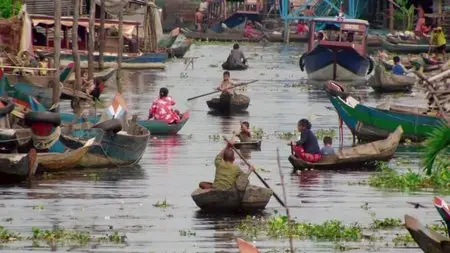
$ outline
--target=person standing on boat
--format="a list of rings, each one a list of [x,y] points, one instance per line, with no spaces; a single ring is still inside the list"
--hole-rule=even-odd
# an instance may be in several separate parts
[[[233,187],[237,180],[240,175],[244,173],[237,164],[234,164],[235,157],[234,156],[234,151],[230,148],[234,144],[231,140],[230,143],[224,149],[219,152],[214,161],[214,164],[216,168],[214,183],[206,182],[201,182],[198,186],[202,189],[208,189],[212,188],[222,190],[227,190]],[[249,171],[254,171],[255,167],[249,165]]]
[[[197,8],[195,14],[195,22],[196,30],[200,32],[201,30],[202,32],[202,26],[204,15],[200,10],[201,9]]]
[[[446,41],[445,34],[442,30],[442,27],[438,27],[434,29],[431,35],[430,44],[430,46],[433,45],[436,47],[436,54],[442,54],[443,56],[443,60],[446,61]]]
[[[416,8],[417,13],[418,17],[418,18],[415,29],[415,34],[419,36],[423,36],[422,30],[422,26],[425,25],[426,20],[425,19],[425,12],[421,4],[418,4]]]
[[[172,106],[176,104],[172,97],[168,96],[169,90],[164,87],[160,89],[159,98],[153,101],[152,105],[149,110],[149,114],[148,119],[154,118],[154,120],[160,120],[165,122],[169,124],[176,124],[181,121],[179,113],[176,109],[175,111]]]
[[[305,161],[315,163],[313,162],[318,162],[321,158],[321,151],[316,137],[311,130],[311,123],[306,119],[301,119],[298,123],[297,128],[301,135],[300,140],[296,142],[292,141],[291,143],[295,156]]]

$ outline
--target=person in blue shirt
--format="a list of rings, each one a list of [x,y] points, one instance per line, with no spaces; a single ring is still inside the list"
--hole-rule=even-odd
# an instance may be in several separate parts
[[[323,140],[324,145],[321,150],[321,154],[323,155],[327,155],[334,154],[334,149],[331,147],[332,143],[332,138],[329,136],[325,136]]]
[[[395,56],[393,59],[394,63],[393,70],[392,68],[392,73],[396,75],[404,75],[406,74],[406,70],[405,69],[400,62],[400,58],[399,56]]]

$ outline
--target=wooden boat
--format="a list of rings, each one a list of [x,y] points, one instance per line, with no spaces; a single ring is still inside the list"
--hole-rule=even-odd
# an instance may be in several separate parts
[[[181,118],[181,122],[177,124],[167,124],[166,122],[159,120],[141,120],[136,123],[140,125],[148,130],[149,130],[152,135],[164,135],[177,134],[187,122],[188,121],[190,116],[189,112],[185,112]]]
[[[448,234],[449,238],[450,236],[450,208],[445,201],[445,200],[440,197],[436,196],[433,201],[433,203],[438,212],[441,216],[446,225]]]
[[[190,195],[198,207],[205,211],[212,212],[255,212],[264,209],[269,201],[273,193],[272,190],[252,185],[248,185],[247,187],[244,186],[241,191],[234,187],[229,190],[207,189],[197,189]]]
[[[124,131],[114,132],[118,129],[114,126],[118,124],[121,130],[122,127],[119,119],[114,119],[100,123],[116,129],[114,130],[95,128],[84,129],[80,128],[64,128],[64,132],[60,138],[61,142],[67,147],[73,149],[77,149],[85,145],[90,138],[95,138],[94,144],[89,148],[88,152],[78,163],[77,167],[84,168],[88,168],[124,166],[130,166],[138,163],[144,154],[150,134],[148,130],[138,125],[133,121]]]
[[[34,176],[38,165],[37,159],[37,155],[36,150],[32,149],[28,153],[22,154],[0,154],[0,183],[11,183],[23,181],[30,178]]]
[[[403,105],[403,111],[395,110],[390,110],[390,108],[380,109],[364,105],[349,95],[345,96],[336,94],[336,92],[344,92],[343,85],[333,81],[329,81],[326,85],[326,89],[329,95],[330,100],[340,117],[356,137],[361,140],[368,141],[378,140],[386,138],[390,133],[395,131],[398,126],[402,126],[404,132],[401,140],[407,139],[419,142],[423,140],[436,128],[446,123],[444,119],[435,115],[419,114],[412,108]]]
[[[233,146],[238,149],[245,148],[250,149],[261,150],[261,146],[262,140],[250,140],[252,141],[240,142],[235,142]]]
[[[189,50],[192,44],[192,39],[185,39],[180,45],[174,46],[169,49],[168,54],[169,52],[169,57],[183,58],[184,56]]]
[[[396,44],[391,42],[384,38],[383,38],[381,44],[382,48],[386,50],[391,52],[402,53],[408,53],[415,54],[426,53],[428,52],[430,47],[429,44],[416,44],[398,43]],[[447,52],[450,52],[450,44],[447,44],[446,49]],[[435,46],[431,46],[431,50],[433,51],[435,50]]]
[[[422,59],[426,66],[427,65],[441,65],[445,63],[445,62],[440,61],[436,60],[433,59],[423,54],[422,55]]]
[[[417,80],[415,76],[400,75],[396,75],[392,73],[388,72],[379,64],[375,68],[375,74],[371,80],[370,85],[375,91],[380,92],[406,92],[411,91],[412,87],[413,87]]]
[[[369,23],[365,20],[353,19],[324,17],[326,18],[312,18],[309,31],[314,31],[324,23],[326,28],[331,27],[330,29],[334,30],[338,27],[338,35],[334,38],[328,38],[328,40],[315,40],[314,33],[311,33],[308,45],[308,50],[300,57],[299,64],[301,70],[307,73],[308,79],[321,81],[332,80],[359,81],[363,79],[373,71],[374,65],[373,59],[367,53],[367,32]],[[344,31],[351,32],[352,36],[348,36],[344,39],[345,36]]]
[[[450,252],[450,240],[441,234],[425,227],[415,218],[409,215],[405,215],[405,225],[412,237],[423,251],[426,253],[446,253]]]
[[[423,64],[421,64],[416,60],[412,60],[408,63],[403,65],[407,70],[414,68],[419,69],[422,67],[423,68],[422,71],[425,72],[429,72],[434,71],[439,69],[442,65],[430,65],[420,66]],[[380,61],[384,67],[387,71],[391,71],[393,67],[393,61],[389,61],[381,60]]]
[[[63,153],[37,153],[38,161],[38,173],[45,172],[49,172],[72,169],[77,167],[78,163],[87,153],[89,149],[92,145],[95,139],[92,139],[87,141],[83,147]]]
[[[374,168],[375,162],[378,161],[387,161],[391,159],[396,150],[401,138],[403,131],[400,125],[396,130],[396,131],[390,134],[389,137],[384,140],[377,141],[352,147],[344,148],[341,150],[336,150],[334,155],[323,155],[320,161],[315,163],[311,163],[303,160],[292,155],[288,159],[294,167],[294,169],[307,169],[311,168],[325,170],[352,169]]]
[[[93,76],[94,81],[98,81],[105,82],[108,80],[116,73],[117,69],[112,67],[108,67],[110,68],[106,68],[98,72],[94,72],[94,78]],[[71,73],[67,79],[66,81],[68,84],[72,84],[75,80],[75,74],[73,73]]]
[[[250,99],[247,96],[240,94],[231,97],[221,96],[221,98],[214,98],[210,100],[207,101],[207,104],[210,109],[219,113],[223,114],[227,114],[245,111],[248,107],[250,103]]]

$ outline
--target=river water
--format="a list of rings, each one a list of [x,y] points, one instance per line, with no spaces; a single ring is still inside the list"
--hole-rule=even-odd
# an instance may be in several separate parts
[[[32,227],[49,228],[56,226],[90,232],[96,236],[116,230],[127,237],[127,244],[119,246],[91,245],[71,251],[84,252],[237,252],[233,238],[240,235],[234,228],[242,217],[216,217],[200,214],[190,195],[200,181],[214,179],[213,158],[224,146],[224,142],[212,140],[210,136],[225,134],[229,136],[238,129],[240,120],[248,120],[251,125],[263,129],[266,135],[260,152],[252,151],[250,162],[266,169],[261,174],[278,194],[282,194],[276,159],[276,148],[280,150],[282,167],[286,183],[288,203],[291,208],[291,215],[300,220],[315,222],[336,219],[349,223],[357,221],[367,225],[372,218],[359,207],[367,202],[379,218],[390,217],[403,219],[404,214],[411,214],[419,218],[424,223],[429,223],[440,218],[434,208],[424,209],[414,209],[405,201],[413,201],[431,205],[433,193],[384,191],[355,183],[368,179],[370,172],[319,172],[311,171],[300,176],[290,175],[291,167],[287,159],[290,151],[286,141],[278,138],[274,132],[292,132],[300,118],[309,118],[314,130],[332,128],[338,133],[338,120],[335,112],[326,108],[331,106],[323,90],[314,88],[303,81],[305,74],[300,71],[297,63],[304,46],[287,46],[275,44],[268,46],[257,44],[242,46],[252,66],[245,72],[232,72],[232,78],[243,80],[259,79],[249,86],[247,92],[252,100],[247,114],[227,117],[210,115],[205,102],[210,97],[200,98],[188,103],[187,98],[211,91],[220,82],[222,75],[221,63],[227,56],[232,45],[193,45],[188,55],[197,57],[193,68],[186,69],[183,60],[174,60],[168,63],[166,71],[142,71],[125,74],[124,79],[126,83],[124,96],[128,103],[130,112],[146,117],[150,103],[158,95],[159,87],[168,87],[180,110],[190,109],[191,118],[178,136],[152,138],[139,165],[132,168],[108,169],[87,172],[82,170],[63,177],[51,177],[25,185],[1,187],[0,226],[29,235]],[[365,103],[372,104],[388,101],[399,103],[424,104],[423,94],[376,96],[369,87],[355,91]],[[333,244],[328,242],[297,241],[294,242],[298,252],[334,252]],[[254,242],[264,252],[281,252],[288,247],[288,241],[266,239]],[[385,247],[383,242],[375,246],[367,246],[352,252],[420,252],[417,248],[407,249]],[[412,162],[399,167],[418,169],[419,154],[404,149],[395,155]],[[3,252],[31,250],[31,241],[3,244]],[[277,201],[272,197],[265,212],[268,216],[276,211],[284,213]],[[110,83],[107,93],[101,96],[105,100],[111,99],[115,91],[114,85]],[[164,199],[171,205],[167,208],[159,208],[152,205]],[[351,140],[350,132],[345,128],[345,144],[350,146]],[[33,251],[48,252],[49,248],[33,248]],[[262,185],[253,175],[250,182],[257,185]],[[338,147],[336,136],[334,146]]]

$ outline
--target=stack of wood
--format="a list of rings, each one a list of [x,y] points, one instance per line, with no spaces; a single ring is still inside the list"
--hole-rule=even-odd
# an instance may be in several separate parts
[[[429,111],[433,110],[434,111],[438,111],[440,115],[441,115],[450,123],[450,69],[443,72],[433,76],[427,79],[422,73],[416,73],[422,80],[421,84],[426,88],[427,92],[426,96],[428,100]]]

